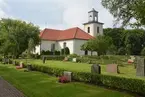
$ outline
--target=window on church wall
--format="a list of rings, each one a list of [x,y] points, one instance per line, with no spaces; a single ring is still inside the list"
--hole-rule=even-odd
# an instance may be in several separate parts
[[[98,21],[97,16],[95,16],[95,21]]]
[[[89,16],[89,21],[92,21],[92,15]]]
[[[55,50],[55,44],[53,44],[55,43],[51,44],[51,52],[54,52]]]
[[[66,42],[63,43],[63,48],[66,48]]]
[[[97,33],[100,33],[100,29],[101,28],[97,27]]]
[[[88,31],[86,32],[90,33],[90,27],[88,27]]]

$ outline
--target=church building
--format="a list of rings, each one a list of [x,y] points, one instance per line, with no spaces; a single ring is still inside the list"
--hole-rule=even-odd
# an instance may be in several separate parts
[[[67,30],[62,30],[46,28],[42,31],[41,30],[40,36],[41,42],[39,47],[36,47],[36,53],[39,53],[44,50],[45,51],[49,50],[50,51],[55,51],[53,50],[61,51],[62,48],[68,47],[70,51],[70,54],[84,55],[88,55],[92,54],[90,52],[82,51],[81,49],[81,45],[82,45],[90,39],[97,36],[98,35],[103,35],[103,23],[99,22],[98,19],[98,12],[94,9],[92,9],[92,10],[88,12],[88,22],[83,24],[84,25],[84,29],[83,30],[77,27],[73,28],[65,29]]]

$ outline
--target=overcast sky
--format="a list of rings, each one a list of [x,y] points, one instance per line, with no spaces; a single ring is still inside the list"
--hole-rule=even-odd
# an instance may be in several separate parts
[[[114,20],[111,14],[105,9],[103,7],[101,4],[101,0],[0,0],[0,18],[5,18],[9,17],[10,18],[19,19],[34,23],[34,24],[39,26],[41,28],[46,28],[65,29],[74,27],[78,27],[83,28],[83,23],[88,21],[88,11],[89,11],[93,8],[95,8],[99,13],[99,22],[103,22],[105,28],[108,27],[113,27],[113,20]]]

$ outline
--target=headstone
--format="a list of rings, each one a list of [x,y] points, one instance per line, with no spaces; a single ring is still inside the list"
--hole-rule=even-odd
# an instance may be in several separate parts
[[[64,71],[64,78],[65,76],[70,83],[71,81],[72,72]]]
[[[77,59],[75,58],[74,57],[72,61],[74,62],[77,62]]]
[[[45,64],[46,57],[43,56],[43,64]]]
[[[24,68],[24,63],[22,62],[20,62],[20,67],[23,68]]]
[[[108,64],[107,67],[107,72],[112,73],[119,73],[119,68],[117,64]]]
[[[68,57],[66,57],[65,56],[64,61],[68,61]]]
[[[28,64],[30,65],[27,65],[27,67],[28,71],[32,71],[32,65]]]
[[[7,58],[3,58],[3,62],[4,64],[8,64],[8,59]]]
[[[145,76],[145,59],[143,58],[138,57],[137,59],[137,63],[136,74],[138,76]]]
[[[101,66],[99,65],[93,64],[91,67],[91,73],[101,74]]]

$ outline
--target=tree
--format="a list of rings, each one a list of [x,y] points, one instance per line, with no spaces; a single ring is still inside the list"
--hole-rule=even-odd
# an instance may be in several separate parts
[[[144,47],[141,52],[141,55],[144,56],[145,56],[145,47]]]
[[[98,53],[98,56],[103,55],[105,55],[107,51],[108,49],[109,51],[109,48],[112,44],[112,39],[110,37],[104,36],[98,36],[95,38],[90,40],[81,46],[82,51],[83,50],[87,50],[93,52],[94,51]]]
[[[145,1],[143,0],[102,0],[102,4],[105,8],[109,10],[109,12],[113,15],[117,22],[122,21],[122,26],[131,25],[135,25],[133,26],[138,27],[145,26]],[[136,19],[136,21],[132,23],[133,18],[135,21]]]
[[[81,46],[81,50],[87,51],[91,51],[91,56],[92,54],[92,52],[95,51],[95,44],[94,46],[95,42],[95,39],[90,39],[90,40]]]
[[[119,49],[119,48],[124,46],[123,37],[123,36],[125,29],[121,28],[107,28],[105,29],[104,30],[104,35],[112,38],[113,45],[118,49]]]
[[[26,51],[27,48],[28,50],[28,43],[31,37],[34,41],[34,44],[37,45],[39,44],[39,32],[40,32],[38,27],[33,25],[32,23],[27,23],[23,21],[19,20],[7,19],[1,19],[0,22],[0,49],[1,53],[6,54],[10,54],[16,56],[14,57],[18,57],[21,53],[22,55],[22,52]]]
[[[27,49],[28,53],[27,51],[28,57],[31,57],[31,55],[35,50],[35,46],[37,45],[34,44],[34,40],[31,38],[30,37],[28,44],[28,51]]]
[[[143,45],[142,37],[143,39],[142,34],[145,33],[141,31],[143,30],[126,30],[125,33],[126,34],[125,37],[125,41],[124,41],[126,48],[127,54],[136,55],[140,55],[140,53],[143,48],[142,43]]]

